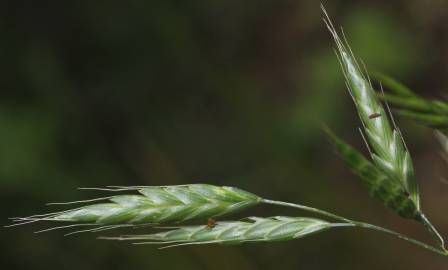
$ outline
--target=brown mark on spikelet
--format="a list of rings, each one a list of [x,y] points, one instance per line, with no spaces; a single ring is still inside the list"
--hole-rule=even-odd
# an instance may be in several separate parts
[[[209,218],[207,222],[207,228],[210,229],[214,228],[216,225],[216,220],[215,220],[211,218]]]

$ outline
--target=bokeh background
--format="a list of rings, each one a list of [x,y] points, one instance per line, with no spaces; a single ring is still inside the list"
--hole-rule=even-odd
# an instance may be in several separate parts
[[[365,149],[357,129],[359,125],[352,102],[347,94],[333,49],[334,45],[323,23],[318,0],[221,1],[215,0],[193,1],[152,0],[148,1],[14,1],[0,1],[0,155],[1,221],[6,226],[9,217],[59,210],[59,206],[46,207],[44,203],[86,199],[105,194],[91,191],[78,191],[76,187],[99,187],[109,185],[167,185],[199,182],[240,187],[269,198],[303,203],[398,230],[429,241],[424,231],[414,222],[402,220],[370,198],[334,152],[319,128],[323,121],[360,149]],[[99,241],[93,233],[64,238],[63,232],[32,233],[50,224],[39,224],[1,230],[2,247],[2,269],[367,269],[446,269],[448,260],[389,236],[367,231],[340,229],[293,242],[224,247],[214,246],[178,248],[159,251],[153,246],[133,246],[123,243]],[[353,49],[371,71],[382,71],[405,82],[421,95],[440,98],[446,95],[448,86],[448,4],[445,0],[338,1],[323,1],[336,25],[343,25]],[[439,156],[439,148],[430,130],[403,119],[397,119],[412,152],[423,197],[423,207],[448,238],[448,220],[447,216],[448,186],[438,179],[448,175],[448,168]],[[258,207],[241,215],[310,215],[306,213],[272,207]]]

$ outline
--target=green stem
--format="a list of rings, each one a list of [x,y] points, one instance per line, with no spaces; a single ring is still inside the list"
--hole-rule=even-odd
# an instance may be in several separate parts
[[[431,235],[439,244],[442,249],[446,251],[445,246],[444,239],[433,225],[427,218],[423,213],[420,216],[422,220],[423,225],[424,225]]]
[[[351,220],[326,211],[315,208],[297,204],[279,201],[264,199],[262,199],[262,202],[268,204],[274,205],[283,206],[294,208],[297,208],[306,211],[311,212],[325,216],[341,221],[349,223],[353,223],[353,221]]]
[[[279,201],[263,199],[262,202],[268,204],[296,208],[332,218],[336,220],[341,221],[352,224],[352,225],[357,227],[369,229],[386,233],[392,235],[421,247],[428,250],[443,256],[448,256],[448,252],[444,249],[439,249],[427,244],[397,232],[378,226],[345,218],[341,216],[322,210],[302,205],[291,203]]]

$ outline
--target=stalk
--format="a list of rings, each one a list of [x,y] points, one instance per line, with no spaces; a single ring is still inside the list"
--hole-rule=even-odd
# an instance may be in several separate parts
[[[392,235],[425,249],[440,255],[444,256],[448,256],[448,251],[442,247],[441,250],[437,248],[415,239],[400,233],[375,225],[350,219],[322,210],[298,204],[272,200],[264,199],[260,202],[267,204],[295,208],[310,212],[331,218],[340,221],[351,224],[356,227],[368,229],[377,231]]]

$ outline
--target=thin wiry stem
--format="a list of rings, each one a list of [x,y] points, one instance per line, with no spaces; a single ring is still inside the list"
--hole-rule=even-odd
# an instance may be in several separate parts
[[[341,221],[352,224],[357,227],[364,228],[386,233],[392,235],[416,245],[421,247],[425,249],[443,256],[448,256],[448,251],[443,248],[440,249],[432,246],[420,241],[400,233],[378,226],[363,222],[352,220],[329,212],[311,207],[305,206],[303,205],[286,202],[264,199],[263,198],[262,203],[274,205],[290,207],[299,209],[332,218],[336,220]]]
[[[273,200],[264,199],[260,202],[267,204],[282,206],[290,207],[293,208],[297,208],[306,211],[311,212],[332,218],[336,220],[345,222],[349,223],[353,223],[352,220],[337,215],[326,211],[311,207],[292,203]]]
[[[446,251],[445,247],[445,243],[443,238],[440,233],[439,233],[435,227],[423,213],[421,214],[422,222],[423,224],[430,233],[433,238],[437,241],[442,249]]]

